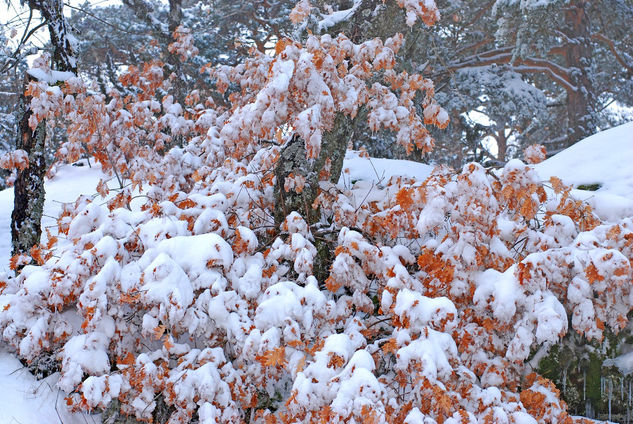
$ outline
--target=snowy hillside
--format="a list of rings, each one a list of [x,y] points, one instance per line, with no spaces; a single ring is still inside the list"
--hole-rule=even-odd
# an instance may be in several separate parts
[[[52,180],[47,181],[46,186],[47,194],[44,209],[44,216],[42,224],[43,233],[47,227],[53,230],[56,226],[56,219],[63,203],[75,201],[80,194],[96,194],[95,188],[99,180],[104,177],[98,166],[63,166]],[[8,263],[11,251],[11,244],[10,225],[14,199],[12,189],[0,191],[0,272],[9,270]]]
[[[3,390],[3,394],[0,398],[0,423],[5,424],[31,423],[54,424],[60,423],[73,424],[97,423],[101,421],[86,414],[69,414],[64,407],[64,394],[54,388],[55,375],[38,382],[21,364],[14,356],[2,351],[2,345],[0,345],[0,386]],[[46,186],[47,193],[42,227],[54,230],[56,217],[60,211],[62,203],[74,201],[79,195],[95,193],[95,188],[99,180],[103,175],[99,167],[75,166],[63,166],[52,180],[47,181]],[[9,260],[11,252],[11,242],[10,225],[13,206],[13,189],[0,191],[0,274],[9,271]]]
[[[578,198],[587,201],[603,219],[613,221],[621,217],[633,215],[633,123],[628,123],[599,133],[579,142],[536,166],[540,176],[546,180],[553,176],[559,177],[567,184],[596,191],[582,190],[574,190],[573,194]]]

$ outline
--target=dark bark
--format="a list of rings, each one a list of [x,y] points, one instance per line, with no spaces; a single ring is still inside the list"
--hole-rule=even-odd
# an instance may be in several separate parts
[[[360,113],[355,119],[351,119],[339,112],[336,116],[333,128],[323,135],[320,154],[316,159],[308,159],[306,154],[305,143],[298,135],[294,136],[281,151],[275,172],[276,179],[275,192],[276,205],[275,212],[275,221],[277,225],[281,224],[287,215],[294,211],[299,212],[310,225],[317,222],[320,214],[312,206],[318,195],[319,189],[320,174],[329,160],[330,166],[330,182],[337,183],[342,171],[344,157],[348,143],[353,135],[356,121],[366,117],[366,113]],[[302,192],[298,193],[293,190],[286,192],[284,188],[286,178],[291,174],[305,177],[306,181]]]
[[[53,47],[53,53],[52,62],[55,69],[61,71],[77,72],[77,67],[73,43],[71,40],[69,27],[63,13],[63,2],[60,0],[29,0],[28,4],[31,9],[39,11],[48,28],[51,44]]]
[[[102,417],[102,424],[140,424],[147,421],[139,421],[134,416],[125,414],[121,412],[121,403],[118,399],[114,399],[103,412]],[[152,422],[158,424],[165,424],[169,419],[175,408],[167,405],[162,394],[160,394],[155,399],[156,405],[152,415]]]
[[[347,117],[341,113],[337,114],[332,129],[323,135],[320,153],[317,159],[307,159],[304,141],[296,134],[282,150],[275,171],[276,181],[274,194],[276,202],[274,214],[275,223],[278,227],[292,211],[298,211],[310,226],[320,220],[320,211],[312,206],[320,192],[321,171],[329,164],[329,181],[337,184],[342,171],[344,158],[348,144],[354,135],[354,130],[360,121],[366,120],[366,111],[363,107],[354,119]],[[335,239],[329,240],[322,238],[317,238],[314,242],[318,255],[314,258],[313,273],[317,280],[323,282],[327,278],[333,257]],[[291,174],[305,176],[306,181],[302,192],[298,193],[293,190],[286,192],[284,188],[285,179]]]
[[[163,56],[166,62],[166,76],[170,79],[172,87],[171,93],[175,103],[179,103],[184,109],[185,105],[185,99],[188,94],[188,85],[182,62],[178,54],[169,51],[169,45],[176,40],[175,36],[178,28],[182,23],[183,14],[182,11],[182,0],[169,0],[169,11],[167,28],[160,22],[154,14],[154,9],[152,5],[144,0],[123,0],[123,4],[130,8],[136,16],[150,27],[161,48]],[[184,138],[180,135],[173,138],[173,142],[169,145],[165,151],[174,146],[182,146],[184,142]]]
[[[170,67],[175,102],[176,101],[184,107],[184,101],[187,95],[187,84],[185,75],[184,75],[182,63],[178,55],[167,50],[167,61]],[[169,31],[172,43],[175,39],[175,35],[178,28],[182,22],[182,7],[181,0],[170,0],[169,3],[170,7],[169,14]]]
[[[495,137],[498,149],[497,156],[497,160],[502,163],[506,163],[507,151],[507,137],[505,131],[505,127],[501,125],[501,127],[496,134],[496,137]]]
[[[25,170],[18,170],[14,188],[14,207],[11,225],[13,254],[25,253],[40,242],[41,235],[41,222],[45,194],[44,189],[44,181],[46,170],[45,148],[46,136],[46,122],[41,122],[33,132],[29,126],[28,121],[32,114],[30,106],[31,97],[22,95],[19,104],[19,111],[20,117],[16,147],[25,151],[29,159],[29,165]],[[63,14],[63,3],[59,0],[29,0],[29,7],[33,10],[38,10],[47,26],[53,48],[52,67],[56,70],[76,73],[77,69],[73,48],[67,23]],[[32,78],[28,74],[25,79],[24,88],[28,85]]]
[[[567,90],[567,110],[569,133],[566,145],[560,147],[567,147],[584,138],[596,133],[596,125],[594,113],[595,101],[591,76],[592,54],[591,34],[589,18],[586,12],[587,0],[576,0],[571,2],[565,10],[565,20],[570,32],[567,36],[571,41],[565,47],[565,59],[567,63],[567,67],[571,69],[570,75],[573,85],[577,88],[573,90]]]
[[[168,76],[172,77],[174,100],[184,106],[184,100],[187,94],[187,85],[180,59],[177,54],[172,54],[169,50],[169,45],[175,41],[174,36],[175,31],[182,22],[182,0],[170,0],[167,29],[158,19],[155,15],[153,6],[144,0],[123,0],[123,4],[130,8],[137,17],[148,25],[161,46],[163,56],[167,63]]]
[[[14,208],[12,214],[11,230],[12,238],[13,254],[25,253],[39,243],[41,235],[41,220],[45,196],[44,187],[44,178],[46,171],[45,149],[46,129],[44,121],[33,132],[29,126],[28,121],[32,114],[30,106],[31,98],[22,94],[19,103],[19,113],[21,117],[19,122],[16,148],[26,151],[28,155],[29,165],[26,169],[18,171],[14,186]],[[24,89],[32,79],[27,75],[24,85]]]

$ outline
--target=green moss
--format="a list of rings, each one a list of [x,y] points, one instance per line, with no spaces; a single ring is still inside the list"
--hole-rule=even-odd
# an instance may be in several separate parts
[[[598,183],[595,183],[591,184],[582,184],[577,186],[576,188],[580,190],[591,191],[596,191],[602,187],[602,184]]]
[[[602,360],[599,356],[594,353],[589,353],[589,361],[587,365],[586,376],[586,398],[591,400],[594,405],[598,405],[602,397],[601,388],[601,382]]]
[[[541,359],[538,365],[538,371],[542,376],[551,380],[556,383],[556,382],[560,381],[561,373],[562,369],[560,365],[560,348],[557,344],[551,347],[551,348],[547,356]]]

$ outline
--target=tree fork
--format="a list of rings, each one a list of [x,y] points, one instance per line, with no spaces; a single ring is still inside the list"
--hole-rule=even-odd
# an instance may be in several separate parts
[[[311,226],[320,219],[320,211],[312,207],[319,193],[319,185],[321,173],[329,163],[329,182],[338,183],[343,167],[343,163],[348,144],[353,135],[355,127],[366,118],[366,109],[362,107],[357,116],[351,119],[340,113],[336,114],[335,121],[332,129],[323,135],[320,155],[315,159],[308,159],[304,141],[298,135],[294,135],[282,150],[275,169],[276,182],[274,190],[276,203],[274,214],[275,223],[277,227],[284,221],[287,215],[293,211],[298,211]],[[323,282],[327,277],[330,265],[333,259],[331,245],[332,241],[317,239],[313,242],[317,250],[317,255],[314,260],[314,274],[319,281]],[[292,174],[298,176],[302,176],[306,179],[305,186],[300,194],[293,190],[285,192],[285,179]]]
[[[296,133],[281,151],[275,170],[276,181],[275,188],[276,207],[274,216],[276,225],[280,225],[291,211],[296,211],[302,214],[309,224],[315,223],[318,219],[318,212],[311,207],[318,196],[320,175],[329,161],[329,181],[333,183],[337,182],[342,171],[343,162],[348,143],[354,132],[355,127],[366,114],[362,109],[358,116],[351,120],[341,113],[337,113],[334,124],[332,129],[323,135],[320,154],[316,159],[308,159],[304,141]],[[305,185],[301,193],[291,190],[287,193],[284,187],[286,178],[292,175],[301,176],[306,179]]]

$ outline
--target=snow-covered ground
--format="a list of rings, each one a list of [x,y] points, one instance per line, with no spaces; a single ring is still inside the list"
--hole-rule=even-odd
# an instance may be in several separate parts
[[[81,413],[77,414],[69,413],[65,407],[64,394],[55,388],[56,377],[52,376],[39,381],[12,355],[0,350],[0,387],[2,391],[0,398],[0,423],[5,424],[95,424],[101,421],[99,417]]]
[[[536,166],[540,176],[546,180],[553,176],[559,177],[566,183],[575,187],[597,185],[597,191],[575,190],[571,193],[577,198],[587,201],[602,219],[613,221],[625,216],[633,216],[633,123],[628,123],[596,134],[581,141]]]
[[[343,171],[339,180],[339,184],[349,187],[357,181],[364,181],[376,183],[376,184],[385,183],[392,177],[399,176],[409,177],[423,180],[427,178],[433,170],[432,166],[412,161],[362,157],[355,151],[348,151],[346,155],[343,167]]]
[[[56,218],[61,210],[62,204],[75,201],[80,194],[96,194],[96,186],[99,180],[104,177],[99,166],[93,164],[92,168],[85,166],[62,166],[53,179],[47,180],[45,184],[46,194],[42,224],[43,231],[47,228],[56,229]],[[11,251],[10,223],[14,200],[13,188],[0,191],[0,273],[9,269],[8,265]]]
[[[0,395],[0,424],[89,424],[101,422],[96,417],[85,414],[70,414],[65,407],[64,394],[55,388],[55,375],[39,382],[25,369],[15,356],[7,353],[0,344],[0,387],[3,391]],[[43,228],[56,227],[55,218],[61,210],[62,203],[75,201],[79,195],[95,193],[97,182],[104,176],[99,167],[78,166],[63,166],[54,178],[46,182],[46,199],[44,209]],[[13,205],[13,189],[0,191],[0,274],[9,271],[9,260],[11,252],[11,243],[10,224]]]
[[[616,219],[621,216],[633,216],[633,122],[598,134],[581,142],[536,166],[540,176],[545,180],[554,175],[573,186],[599,184],[598,191],[574,190],[573,194],[590,202],[603,219]],[[0,387],[4,391],[0,396],[0,424],[27,423],[58,424],[82,424],[99,422],[98,417],[84,414],[70,414],[64,408],[64,394],[54,388],[55,375],[38,382],[0,343]],[[54,178],[46,183],[45,217],[42,226],[55,228],[55,220],[64,202],[73,202],[80,194],[95,194],[97,182],[104,176],[99,168],[62,166]],[[396,175],[424,179],[433,171],[431,166],[409,161],[363,158],[356,152],[349,152],[344,163],[344,172],[339,182],[349,188],[358,181],[380,185]],[[0,191],[0,275],[10,269],[8,265],[11,249],[10,222],[13,205],[13,189]]]

